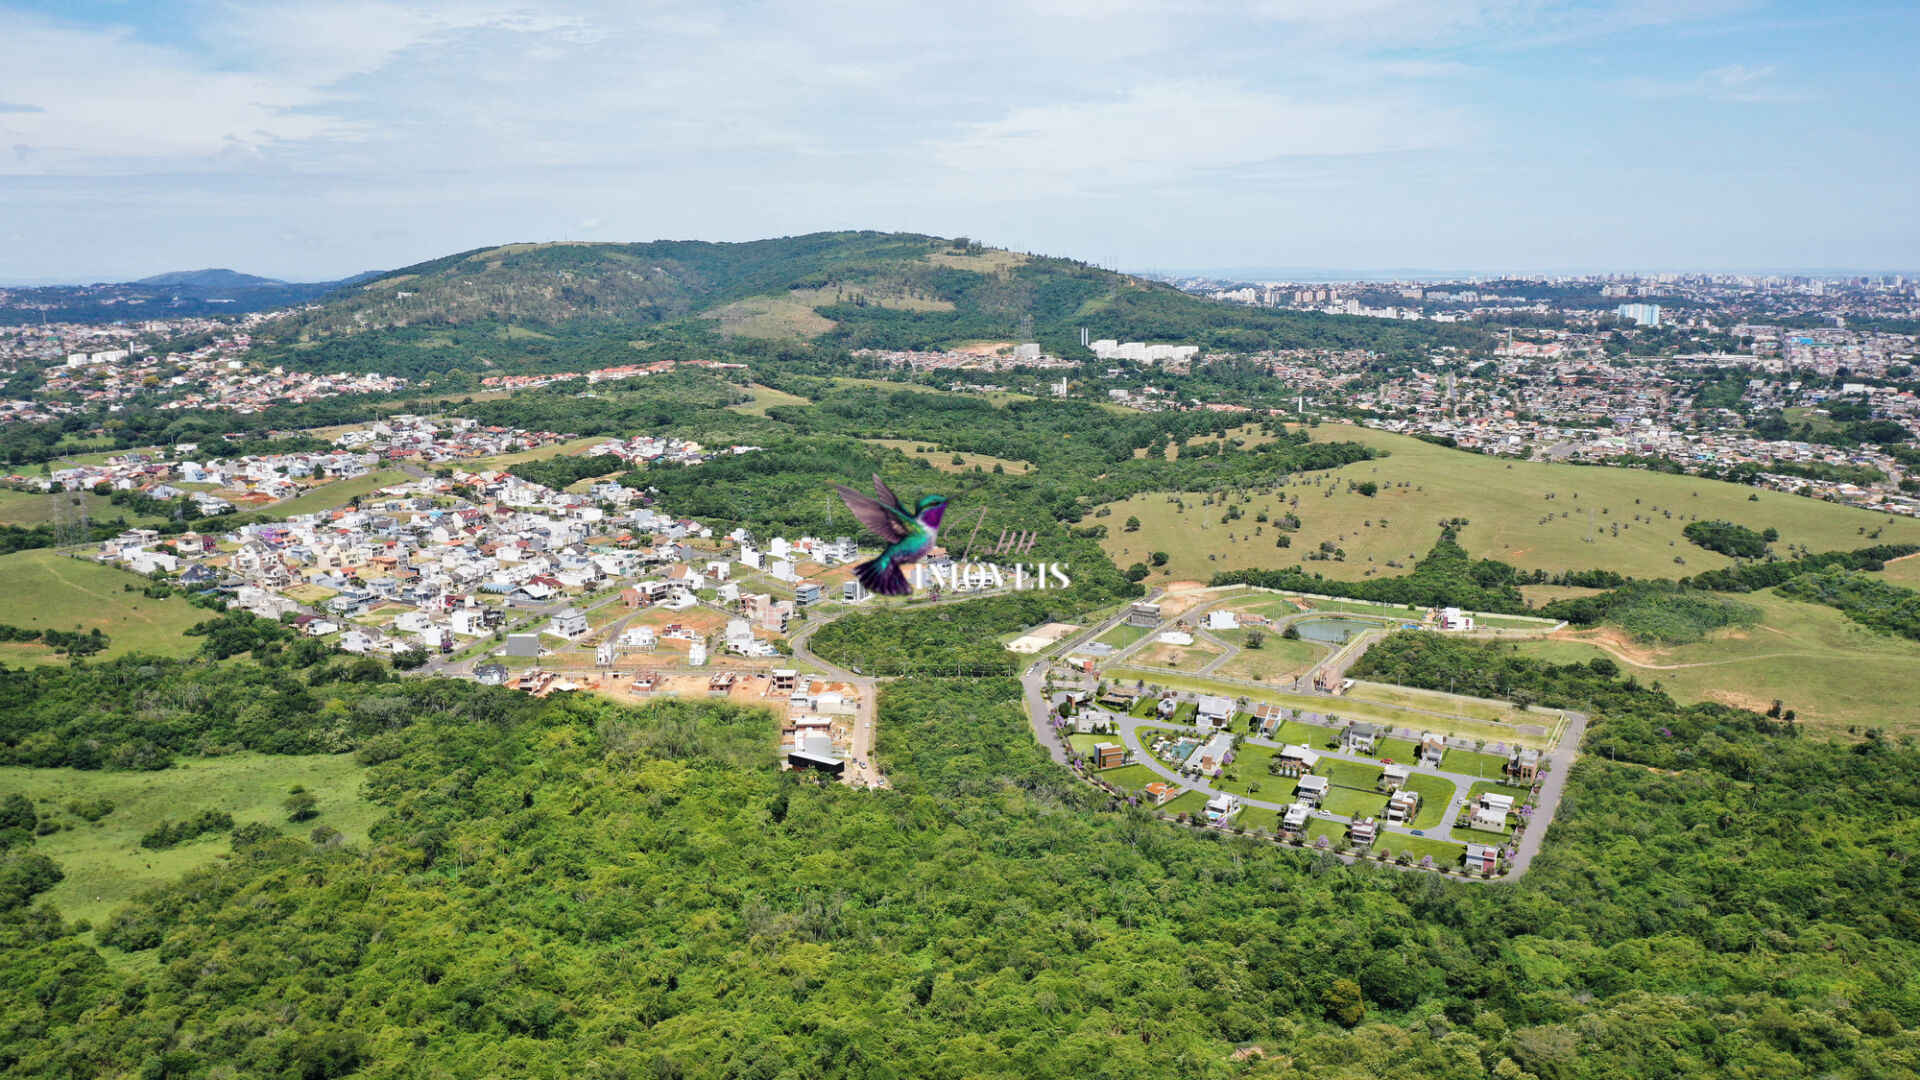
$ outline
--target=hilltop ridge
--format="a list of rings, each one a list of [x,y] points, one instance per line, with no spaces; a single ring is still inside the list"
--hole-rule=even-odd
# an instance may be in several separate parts
[[[337,290],[265,331],[304,352],[289,359],[308,366],[351,353],[354,364],[400,362],[371,347],[378,341],[406,342],[441,351],[453,345],[483,352],[487,366],[515,363],[514,351],[475,340],[591,339],[595,348],[673,342],[725,349],[769,342],[842,348],[936,349],[966,342],[1032,340],[1056,355],[1087,358],[1078,333],[1083,326],[1095,338],[1193,343],[1207,350],[1241,351],[1294,346],[1407,350],[1443,340],[1463,343],[1481,333],[1471,326],[1394,325],[1375,320],[1230,307],[1159,283],[1098,268],[1081,261],[990,248],[963,238],[863,231],[818,233],[736,243],[693,241],[516,243],[477,248],[385,272]]]

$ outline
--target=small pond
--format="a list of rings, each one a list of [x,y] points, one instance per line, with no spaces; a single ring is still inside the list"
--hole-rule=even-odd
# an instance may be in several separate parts
[[[1306,619],[1293,624],[1302,639],[1329,644],[1344,643],[1359,633],[1380,628],[1381,623],[1351,618],[1327,617]]]

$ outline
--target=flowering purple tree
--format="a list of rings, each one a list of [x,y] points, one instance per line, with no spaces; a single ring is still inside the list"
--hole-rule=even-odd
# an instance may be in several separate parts
[[[1330,844],[1329,838],[1325,835],[1320,835],[1317,840],[1315,846],[1317,849],[1324,850],[1329,848]]]
[[[1434,869],[1434,861],[1432,855],[1422,856],[1419,866],[1423,869],[1428,870]]]

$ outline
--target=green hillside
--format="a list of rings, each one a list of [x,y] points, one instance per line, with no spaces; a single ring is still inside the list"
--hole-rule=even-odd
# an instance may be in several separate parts
[[[1037,340],[1058,356],[1090,356],[1078,343],[1082,326],[1098,338],[1193,343],[1210,350],[1285,347],[1357,347],[1393,351],[1434,344],[1472,344],[1482,335],[1469,325],[1414,324],[1230,306],[1068,259],[1031,256],[916,234],[838,232],[730,244],[701,242],[510,244],[443,257],[358,282],[266,331],[288,348],[287,360],[302,366],[425,373],[475,366],[506,370],[550,368],[555,363],[611,364],[682,355],[687,348],[721,353],[811,342],[829,348],[937,348],[964,342]]]

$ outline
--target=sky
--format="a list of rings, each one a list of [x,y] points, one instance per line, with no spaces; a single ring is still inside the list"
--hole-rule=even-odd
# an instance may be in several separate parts
[[[1416,269],[1479,273],[1920,268],[1920,4],[1727,0],[976,0],[968,3],[514,0],[0,0],[0,282],[110,281],[212,265],[292,280],[326,280],[496,243],[550,240],[748,239],[848,228],[925,232],[1140,271],[1187,272],[1231,268]]]

